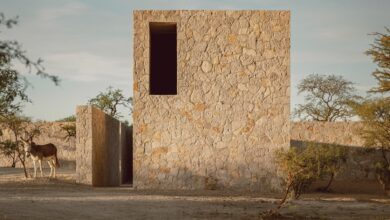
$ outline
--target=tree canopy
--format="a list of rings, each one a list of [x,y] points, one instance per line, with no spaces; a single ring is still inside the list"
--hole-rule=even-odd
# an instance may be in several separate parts
[[[62,118],[58,120],[55,121],[57,122],[75,122],[76,120],[76,116],[74,115],[70,115],[70,116],[63,118]]]
[[[379,160],[374,163],[374,167],[370,167],[375,169],[378,181],[380,182],[386,192],[390,195],[390,158],[388,154],[390,151],[390,97],[381,98],[367,99],[362,102],[356,102],[352,105],[356,113],[362,120],[363,125],[362,128],[356,131],[364,141],[364,146],[379,149],[382,155],[382,159]]]
[[[28,82],[24,76],[19,71],[15,69],[15,63],[19,63],[25,66],[29,73],[35,72],[35,74],[44,78],[48,78],[58,86],[59,81],[58,77],[45,72],[45,69],[42,64],[43,60],[39,58],[35,61],[31,60],[26,54],[19,42],[14,40],[4,40],[0,37],[0,115],[11,114],[20,110],[21,106],[21,102],[29,101],[28,97],[25,92]],[[0,34],[2,33],[4,28],[9,29],[18,24],[18,17],[9,19],[5,17],[3,13],[0,13]]]
[[[13,160],[12,167],[16,163],[15,158],[17,158],[21,163],[23,167],[25,176],[27,179],[28,175],[27,170],[25,164],[26,156],[25,158],[24,146],[20,140],[29,132],[28,124],[31,123],[31,119],[27,117],[17,115],[16,113],[11,115],[1,116],[0,119],[1,128],[5,128],[11,130],[12,134],[13,134],[13,138],[9,140],[2,141],[0,145],[1,148],[0,151],[2,151],[4,156],[10,156]],[[35,129],[32,131],[35,133]],[[14,151],[14,153],[10,152]]]
[[[373,58],[371,59],[379,66],[372,74],[378,81],[379,86],[370,90],[372,92],[390,92],[390,29],[386,28],[386,32],[388,32],[384,34],[380,33],[372,33],[376,37],[373,44],[371,44],[371,48],[365,53]]]
[[[380,148],[389,151],[390,149],[390,97],[385,98],[381,98],[367,99],[362,102],[355,102],[353,105],[355,113],[361,118],[363,124],[364,124],[363,128],[358,131],[361,136],[365,142],[364,146],[371,147]],[[390,157],[389,159],[385,157],[384,159],[390,168]]]
[[[132,98],[133,97],[130,97],[126,98],[123,94],[122,90],[118,89],[114,89],[110,85],[105,92],[100,92],[96,97],[92,98],[88,101],[89,104],[94,106],[100,109],[111,116],[120,119],[122,116],[118,111],[118,107],[120,106],[128,108],[131,110]]]
[[[352,82],[348,81],[341,76],[310,74],[298,84],[298,90],[299,94],[304,93],[305,95],[305,104],[299,104],[294,110],[294,115],[299,118],[306,120],[321,121],[335,121],[352,117],[352,111],[348,104],[350,100],[354,100],[359,97],[354,94],[355,90]]]

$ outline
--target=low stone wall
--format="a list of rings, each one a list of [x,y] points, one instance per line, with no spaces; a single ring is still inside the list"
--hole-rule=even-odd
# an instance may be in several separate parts
[[[78,182],[92,185],[94,174],[96,179],[100,184],[107,185],[118,185],[121,183],[132,183],[132,165],[133,157],[131,128],[106,115],[99,110],[91,107],[83,106],[77,108],[77,139],[72,137],[67,140],[66,132],[61,128],[66,125],[73,125],[73,122],[47,122],[42,125],[42,134],[33,140],[38,144],[54,143],[58,149],[58,156],[62,167],[76,168],[76,160],[77,162],[77,178]],[[324,143],[330,143],[349,147],[349,156],[346,164],[341,172],[336,176],[336,180],[343,181],[358,181],[375,180],[375,171],[369,167],[382,158],[378,150],[365,148],[363,140],[355,132],[362,127],[362,123],[354,122],[291,122],[291,145],[301,147],[309,142]],[[0,154],[0,167],[7,167],[11,165],[11,161]],[[12,133],[8,130],[3,130],[2,140],[12,137]],[[28,159],[27,166],[31,169],[32,163]],[[212,178],[208,181],[212,184]],[[20,163],[16,164],[19,168]]]
[[[308,142],[323,143],[328,143],[340,145],[348,147],[349,151],[349,155],[345,165],[339,174],[338,172],[335,180],[347,180],[351,181],[370,180],[375,180],[375,172],[372,166],[376,161],[380,161],[382,156],[378,149],[369,149],[364,147],[364,141],[355,132],[362,128],[363,124],[358,122],[291,122],[291,145],[297,147],[305,146]]]
[[[75,137],[66,138],[67,132],[61,128],[66,125],[74,125],[74,122],[44,122],[41,127],[41,135],[40,135],[34,139],[34,143],[41,144],[53,143],[57,148],[59,161],[62,167],[75,168]],[[8,157],[7,159],[4,155],[0,155],[0,167],[7,167],[11,166],[12,162]],[[9,139],[13,139],[13,135],[11,131],[7,129],[2,130],[3,134],[0,138],[3,140]],[[29,169],[33,166],[31,160],[27,160],[26,164]],[[21,167],[20,161],[18,162],[16,167]],[[42,166],[48,166],[45,162]]]
[[[317,122],[310,121],[306,122],[291,122],[291,139],[294,140],[315,142],[324,143],[332,143],[340,145],[348,146],[353,147],[362,147],[364,144],[363,140],[357,135],[356,136],[356,131],[361,128],[362,124],[358,122]]]
[[[78,106],[76,112],[77,116],[76,154],[76,181],[79,183],[96,186],[119,186],[124,179],[129,177],[122,172],[130,172],[128,168],[132,161],[128,161],[128,153],[133,151],[127,149],[129,148],[127,126],[98,109],[91,106]]]

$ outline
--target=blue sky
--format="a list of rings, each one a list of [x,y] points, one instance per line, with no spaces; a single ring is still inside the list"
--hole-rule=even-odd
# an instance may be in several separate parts
[[[76,105],[86,104],[87,100],[111,85],[124,91],[127,96],[132,96],[132,11],[139,9],[260,9],[266,10],[275,9],[291,10],[291,106],[303,101],[302,97],[297,96],[296,85],[307,75],[313,73],[342,75],[347,79],[353,81],[361,94],[362,94],[377,83],[370,74],[376,67],[365,53],[374,37],[367,34],[377,31],[383,32],[385,26],[390,27],[390,0],[350,0],[336,1],[304,0],[296,1],[288,0],[272,1],[250,0],[190,0],[186,1],[170,0],[153,1],[149,0],[115,0],[111,1],[97,0],[84,1],[78,0],[59,1],[45,0],[0,0],[0,10],[8,17],[19,15],[20,25],[1,34],[1,38],[19,40],[31,58],[43,58],[47,72],[60,76],[62,83],[57,87],[50,82],[31,75],[27,76],[33,86],[28,92],[34,103],[25,106],[25,114],[36,119],[54,120],[74,114]]]

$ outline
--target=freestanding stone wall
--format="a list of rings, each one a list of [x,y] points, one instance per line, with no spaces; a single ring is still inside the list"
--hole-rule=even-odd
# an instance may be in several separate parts
[[[100,110],[91,106],[79,106],[76,111],[77,115],[76,156],[76,182],[96,186],[116,186],[120,185],[122,178],[121,170],[125,171],[129,171],[126,167],[122,168],[132,161],[123,161],[122,158],[127,159],[128,157],[122,156],[120,153],[130,146],[129,145],[127,135],[129,135],[125,126],[117,120],[106,114]],[[125,152],[129,153],[129,149]]]
[[[273,160],[273,150],[289,147],[290,137],[290,15],[288,11],[149,11],[134,11],[134,110],[133,114],[134,126],[134,186],[141,188],[191,189],[216,188],[233,188],[265,191],[280,190],[280,181],[276,173],[276,166]],[[150,95],[149,86],[149,38],[149,22],[174,22],[177,26],[177,95]]]
[[[336,175],[336,180],[345,180],[350,181],[350,183],[363,180],[376,180],[376,175],[373,167],[376,162],[382,160],[382,156],[380,151],[376,149],[368,149],[364,147],[364,140],[360,138],[356,132],[362,128],[363,124],[358,122],[315,122],[311,121],[309,122],[291,122],[291,136],[292,144],[298,147],[303,146],[308,142],[323,143],[329,143],[348,147],[349,153],[346,163],[342,168],[341,172]]]
[[[323,143],[330,143],[334,144],[347,146],[352,147],[364,147],[364,142],[359,136],[356,132],[362,127],[362,124],[358,122],[325,122],[307,121],[301,122],[291,122],[291,139],[294,140],[314,142]]]

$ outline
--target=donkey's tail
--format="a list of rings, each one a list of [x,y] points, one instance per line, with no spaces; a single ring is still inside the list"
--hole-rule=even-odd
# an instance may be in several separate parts
[[[57,152],[55,153],[56,165],[55,163],[56,167],[60,167],[60,164],[57,156]]]

